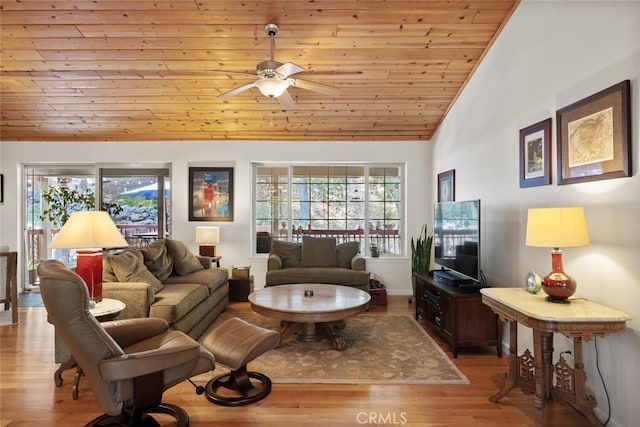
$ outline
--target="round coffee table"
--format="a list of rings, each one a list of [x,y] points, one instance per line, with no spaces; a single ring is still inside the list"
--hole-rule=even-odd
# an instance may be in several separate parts
[[[345,286],[325,284],[295,284],[291,285],[278,285],[258,290],[252,293],[248,297],[252,310],[260,314],[281,320],[281,335],[287,332],[292,325],[301,325],[301,330],[297,338],[302,341],[315,341],[324,338],[330,341],[334,349],[341,351],[347,349],[347,344],[343,337],[335,334],[333,322],[340,322],[340,326],[344,328],[344,319],[365,311],[368,307],[371,298],[368,293],[358,289]]]

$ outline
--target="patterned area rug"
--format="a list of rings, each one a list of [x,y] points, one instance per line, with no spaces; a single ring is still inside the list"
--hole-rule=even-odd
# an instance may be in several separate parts
[[[294,333],[287,333],[279,346],[249,363],[249,369],[269,375],[273,383],[291,383],[400,384],[469,384],[468,380],[434,341],[410,315],[361,314],[346,320],[346,327],[337,332],[347,340],[348,348],[342,352],[334,350],[326,340],[315,342],[302,342],[297,340]],[[251,323],[279,331],[279,321],[254,313],[238,316]],[[231,316],[223,313],[210,328],[210,331]],[[207,381],[212,377],[211,373],[195,377],[194,381]],[[225,369],[218,365],[214,372],[215,376],[225,373]]]

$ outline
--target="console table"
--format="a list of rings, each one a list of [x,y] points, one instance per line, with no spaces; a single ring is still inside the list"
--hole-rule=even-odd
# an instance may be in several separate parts
[[[543,426],[544,407],[549,400],[553,399],[570,405],[588,419],[592,425],[602,425],[593,412],[596,402],[595,398],[586,387],[586,375],[584,369],[582,342],[626,330],[626,321],[631,319],[626,313],[582,299],[572,299],[569,304],[562,304],[547,302],[543,293],[531,294],[520,288],[487,288],[481,290],[483,303],[489,306],[501,319],[509,322],[510,341],[507,373],[505,383],[500,391],[490,397],[490,401],[496,403],[516,386],[535,395],[534,401],[536,409],[536,426]],[[574,367],[572,368],[561,355],[556,363],[552,363],[553,349],[553,333],[560,333],[573,340]],[[533,355],[528,348],[521,356],[517,355],[517,323],[533,329]]]

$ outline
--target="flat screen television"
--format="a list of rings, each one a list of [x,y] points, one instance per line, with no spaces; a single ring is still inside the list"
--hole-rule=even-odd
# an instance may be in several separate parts
[[[444,202],[436,203],[434,207],[434,262],[443,269],[434,272],[434,277],[438,280],[454,285],[473,283],[481,284],[484,282],[481,269],[480,244],[481,239],[480,200]]]

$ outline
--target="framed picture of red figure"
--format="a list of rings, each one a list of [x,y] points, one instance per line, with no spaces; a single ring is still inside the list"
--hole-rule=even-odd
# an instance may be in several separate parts
[[[189,221],[233,221],[233,208],[234,204],[233,195],[233,168],[229,167],[189,167]]]

